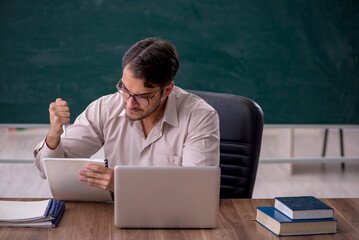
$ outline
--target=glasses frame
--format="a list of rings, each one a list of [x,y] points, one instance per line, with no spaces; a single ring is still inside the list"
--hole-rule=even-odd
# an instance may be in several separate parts
[[[117,90],[121,95],[122,96],[127,100],[128,100],[132,97],[137,103],[144,106],[148,106],[149,105],[151,100],[161,92],[165,87],[163,87],[156,93],[152,96],[148,98],[144,97],[141,96],[137,94],[133,94],[129,91],[123,88],[124,85],[123,84],[122,79],[120,79],[116,86]],[[139,102],[138,99],[142,99],[147,101],[147,104]],[[126,94],[129,94],[129,97],[124,96],[123,92],[126,92]],[[120,88],[120,85],[122,82],[122,86]]]

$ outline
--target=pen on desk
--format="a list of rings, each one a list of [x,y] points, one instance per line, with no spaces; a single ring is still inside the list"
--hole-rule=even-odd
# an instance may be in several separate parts
[[[62,126],[63,128],[65,138],[67,135],[66,129],[66,125],[65,124]]]

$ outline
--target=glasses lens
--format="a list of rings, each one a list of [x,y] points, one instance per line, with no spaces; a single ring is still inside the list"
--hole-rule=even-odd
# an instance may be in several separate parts
[[[146,98],[139,96],[135,96],[135,100],[138,101],[136,102],[142,105],[148,105],[148,101],[147,98]]]
[[[126,90],[122,88],[120,88],[119,92],[125,99],[129,99],[132,96],[137,103],[142,105],[146,105],[147,106],[149,102],[148,103],[148,99],[143,97],[130,94],[131,93]]]
[[[125,97],[127,100],[130,96],[130,93],[123,89],[119,89],[121,90],[119,91],[123,97]]]

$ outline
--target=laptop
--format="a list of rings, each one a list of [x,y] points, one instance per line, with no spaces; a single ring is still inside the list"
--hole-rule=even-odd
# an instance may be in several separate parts
[[[114,223],[117,228],[214,228],[217,226],[219,202],[220,176],[220,168],[215,166],[207,167],[169,167],[147,166],[115,166],[115,204]]]

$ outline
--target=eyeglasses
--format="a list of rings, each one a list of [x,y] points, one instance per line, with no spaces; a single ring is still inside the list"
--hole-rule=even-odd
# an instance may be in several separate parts
[[[141,94],[131,94],[130,91],[128,91],[122,82],[122,79],[119,79],[121,80],[117,83],[116,87],[118,91],[124,98],[128,100],[131,97],[139,104],[146,106],[148,106],[151,100],[161,92],[164,88],[164,87],[162,88],[156,93],[152,96],[148,98],[140,95]]]

